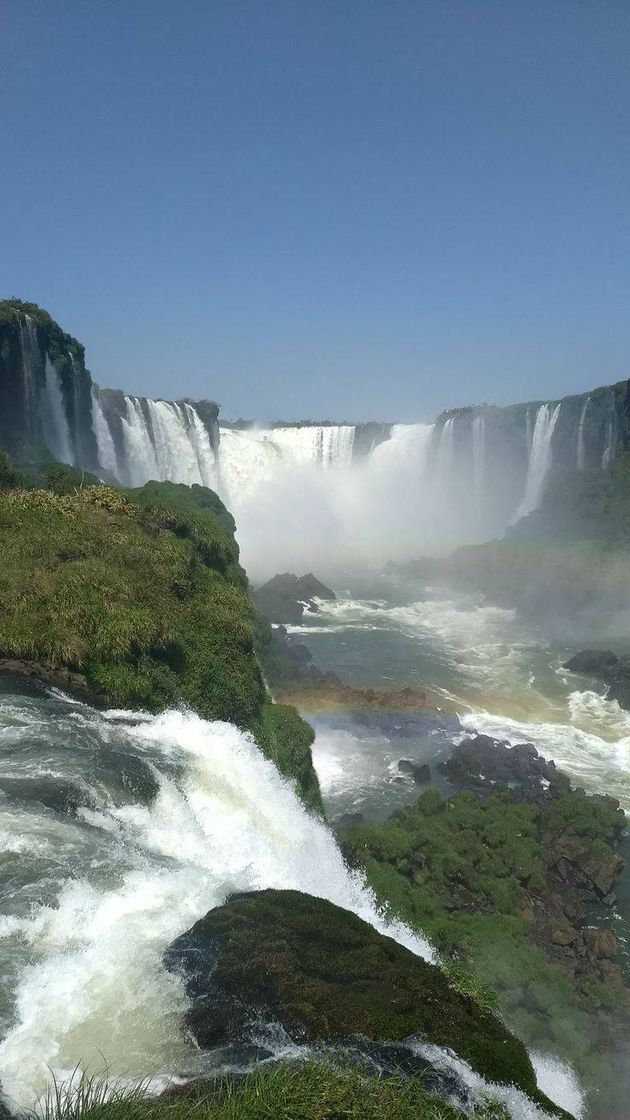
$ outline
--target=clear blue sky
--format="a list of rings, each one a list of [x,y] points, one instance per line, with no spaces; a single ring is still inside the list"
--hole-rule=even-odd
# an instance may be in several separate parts
[[[451,405],[555,396],[630,375],[630,2],[624,0],[22,0],[0,2],[0,293],[37,301],[86,344],[89,367],[100,382],[139,393],[215,397],[226,416],[423,419]]]

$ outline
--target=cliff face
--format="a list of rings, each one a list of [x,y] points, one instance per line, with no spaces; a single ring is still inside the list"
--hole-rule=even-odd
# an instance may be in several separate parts
[[[91,409],[92,379],[85,366],[83,345],[60,328],[48,314],[35,305],[17,300],[0,301],[0,447],[16,458],[30,458],[46,447],[52,456],[75,463],[88,470],[98,468],[97,446],[92,426]]]
[[[151,477],[179,482],[214,484],[212,467],[218,446],[218,405],[210,401],[193,402],[186,399],[170,402],[131,397],[118,390],[99,389],[85,366],[84,347],[35,304],[13,299],[0,302],[0,449],[19,461],[57,459],[88,471],[107,474],[128,485],[139,485]],[[194,461],[186,477],[180,477],[182,458]],[[138,463],[142,463],[142,478],[138,472]]]

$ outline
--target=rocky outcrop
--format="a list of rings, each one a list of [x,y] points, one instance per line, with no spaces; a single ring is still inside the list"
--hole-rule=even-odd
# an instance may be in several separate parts
[[[506,741],[498,741],[487,735],[472,735],[453,748],[452,755],[444,762],[439,764],[440,771],[456,785],[491,792],[497,783],[504,783],[521,794],[524,799],[544,802],[561,792],[569,792],[569,779],[558,770],[554,762],[543,759],[532,744],[519,744],[512,746]],[[551,793],[547,792],[552,782],[554,787]]]
[[[262,586],[253,592],[253,599],[258,610],[272,623],[287,624],[299,624],[302,620],[305,612],[316,613],[319,609],[316,600],[332,601],[336,599],[335,593],[321,582],[311,573],[298,577],[289,573],[283,573],[275,576]]]
[[[575,655],[566,662],[564,667],[572,672],[592,677],[606,684],[608,688],[607,699],[616,700],[625,710],[630,710],[630,658],[620,658],[609,650],[585,650]]]
[[[526,1050],[497,1017],[454,989],[441,969],[425,962],[351,913],[323,900],[294,891],[265,890],[257,893],[236,895],[209,913],[170,946],[165,957],[168,967],[183,973],[191,1003],[186,1025],[203,1049],[245,1036],[253,1020],[280,1023],[294,1039],[306,1042],[338,1041],[355,1037],[392,1042],[414,1034],[457,1053],[491,1081],[516,1084],[545,1106],[550,1104],[539,1092]]]

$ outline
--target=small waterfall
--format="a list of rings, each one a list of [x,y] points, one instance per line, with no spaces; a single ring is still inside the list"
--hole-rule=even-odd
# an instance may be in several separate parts
[[[472,423],[472,449],[473,483],[475,498],[478,508],[482,505],[484,490],[485,462],[486,434],[486,426],[484,416],[474,416]]]
[[[40,418],[44,439],[50,451],[57,460],[70,464],[74,464],[74,457],[71,446],[70,432],[66,414],[60,378],[47,355],[45,361],[45,385],[44,394],[39,399]]]
[[[119,472],[118,459],[113,437],[98,396],[96,389],[92,387],[92,425],[97,444],[98,460],[101,467],[116,478]]]
[[[125,397],[127,415],[121,418],[125,455],[125,482],[132,487],[141,486],[150,479],[161,479],[160,475],[151,432],[150,432],[139,399],[132,397]]]
[[[188,423],[189,437],[196,456],[201,484],[216,490],[218,483],[217,460],[208,432],[195,408],[186,401],[182,407]]]
[[[542,498],[545,480],[552,461],[551,443],[561,406],[557,404],[553,410],[551,404],[542,404],[538,410],[533,432],[524,495],[511,521],[511,525],[526,516],[538,507]]]
[[[436,480],[443,489],[448,485],[452,472],[454,448],[454,418],[450,417],[445,422],[439,434],[435,463]]]
[[[615,451],[615,419],[613,414],[606,422],[605,441],[601,464],[602,470],[606,470],[610,468],[614,459]]]
[[[591,399],[589,395],[586,399],[582,409],[578,426],[577,441],[576,462],[577,470],[582,471],[585,467],[585,444],[584,439],[585,423],[588,406]]]
[[[22,381],[25,417],[29,434],[33,435],[33,423],[37,412],[36,403],[38,398],[37,369],[41,359],[36,329],[30,317],[26,314],[20,315],[18,317],[22,363]]]

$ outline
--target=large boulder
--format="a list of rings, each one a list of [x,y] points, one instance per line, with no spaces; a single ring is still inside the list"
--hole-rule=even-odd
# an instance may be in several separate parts
[[[535,1076],[525,1047],[496,1016],[453,988],[445,974],[354,915],[329,902],[293,890],[267,890],[233,896],[224,905],[212,910],[166,950],[166,965],[184,975],[191,1002],[186,1024],[202,1049],[247,1036],[248,1023],[264,1021],[280,1023],[296,1041],[322,1043],[360,1037],[371,1040],[393,1041],[417,1034],[426,1041],[453,1050],[490,1081],[515,1084],[552,1112],[558,1113],[537,1089]]]
[[[335,600],[335,594],[311,573],[299,577],[290,573],[283,573],[275,576],[262,586],[256,589],[252,594],[257,609],[273,623],[286,624],[298,624],[302,620],[305,610],[315,614],[318,609],[316,600]]]

